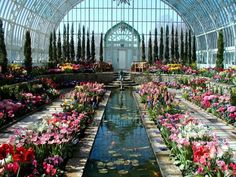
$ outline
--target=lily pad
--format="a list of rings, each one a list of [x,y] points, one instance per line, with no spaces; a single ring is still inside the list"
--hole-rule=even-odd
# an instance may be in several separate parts
[[[117,168],[113,166],[108,166],[109,171],[110,170],[113,170]]]
[[[106,165],[102,162],[98,162],[97,166],[98,168],[102,168]]]
[[[131,161],[129,160],[125,160],[124,165],[129,165]]]
[[[113,164],[120,165],[124,164],[124,160],[117,160],[113,162],[115,163]]]
[[[139,166],[139,163],[132,163],[132,166],[136,167]]]
[[[99,169],[99,173],[104,174],[108,173],[108,170],[106,169]]]
[[[115,164],[113,162],[109,162],[108,161],[107,166],[113,166]]]
[[[136,158],[141,156],[141,154],[130,154],[130,157],[135,157]]]
[[[126,161],[122,158],[120,158],[116,160],[122,161]]]
[[[117,152],[115,151],[111,151],[113,150],[107,152],[110,154],[115,154]]]
[[[128,171],[126,170],[119,170],[118,173],[122,175],[127,174],[128,174]]]
[[[111,155],[114,157],[118,157],[122,155],[121,154],[117,153]]]
[[[139,163],[139,161],[137,160],[132,160],[131,163]]]

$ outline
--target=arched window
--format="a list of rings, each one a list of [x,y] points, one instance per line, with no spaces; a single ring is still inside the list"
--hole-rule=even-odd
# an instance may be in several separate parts
[[[110,29],[109,29],[105,35],[105,58],[107,61],[111,61],[113,66],[115,70],[124,69],[129,69],[133,61],[139,61],[140,59],[140,36],[137,30],[136,31],[133,27],[123,21],[115,25]]]

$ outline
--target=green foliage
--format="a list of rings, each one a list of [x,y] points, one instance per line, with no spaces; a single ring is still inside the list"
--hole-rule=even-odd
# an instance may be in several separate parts
[[[70,34],[69,27],[69,22],[67,25],[67,29],[66,32],[67,30],[66,35],[66,44],[67,50],[66,48],[67,51],[66,56],[66,60],[69,61],[70,61],[70,46],[69,35],[70,37],[69,32]]]
[[[102,61],[103,63],[103,33],[101,33],[100,44],[100,59],[99,57],[101,63]]]
[[[150,65],[153,63],[152,58],[152,45],[151,32],[149,33],[149,37],[148,50],[148,61]]]
[[[142,47],[141,45],[142,51],[142,61],[145,62],[146,60],[145,48],[144,35],[143,33],[142,35],[142,44],[141,42]]]
[[[186,85],[190,84],[188,83],[190,82],[189,77],[184,76],[179,78],[178,79],[179,84]]]
[[[56,36],[56,32],[54,28],[53,35],[53,60],[55,64],[55,66],[58,62],[57,51],[57,47],[56,43],[57,41]]]
[[[2,20],[0,18],[0,65],[2,68],[2,73],[6,73],[7,71],[7,67],[8,61],[7,57],[7,53],[4,37],[4,32]]]
[[[81,54],[81,58],[83,62],[85,59],[85,26],[83,26],[82,33],[82,43]]]
[[[232,79],[232,83],[233,83],[235,87],[236,85],[236,77],[235,75]]]
[[[184,39],[183,30],[181,29],[180,43],[180,63],[184,64],[184,57],[185,59],[184,52]]]
[[[31,41],[30,32],[28,31],[26,31],[25,41],[24,48],[24,54],[25,58],[24,62],[27,72],[28,75],[31,74],[32,68],[32,56],[31,45]]]
[[[192,54],[192,63],[196,64],[197,59],[196,52],[196,38],[197,37],[193,36],[193,41]]]
[[[160,53],[159,57],[161,60],[162,62],[163,60],[164,49],[163,36],[163,27],[161,27],[160,32],[161,33],[160,36],[160,45],[159,50],[160,48]]]
[[[63,59],[62,63],[66,61],[65,60],[67,56],[67,44],[66,31],[66,27],[64,24],[63,37]]]
[[[87,60],[89,63],[91,55],[90,50],[90,34],[88,29],[87,34],[87,47],[86,45],[87,49],[85,50],[87,50],[86,55],[87,53]]]
[[[60,29],[59,31],[57,45],[57,51],[58,63],[60,63],[62,58],[62,53],[61,42],[61,38]]]
[[[95,51],[96,53],[95,48],[95,44],[94,31],[92,31],[92,35],[91,44],[91,62],[94,63],[95,63],[95,56],[96,55]]]
[[[165,45],[165,59],[164,63],[167,64],[169,63],[169,27],[167,24],[166,28],[166,32]]]
[[[216,67],[217,68],[224,68],[224,63],[223,65],[224,59],[224,53],[223,55],[224,51],[224,45],[223,32],[221,29],[218,34],[217,47],[218,51],[217,52]]]
[[[184,59],[183,64],[186,65],[188,64],[188,33],[186,30],[185,37],[185,46]]]
[[[53,55],[53,35],[51,31],[49,41],[49,56],[48,67],[51,68],[54,66]]]
[[[184,99],[189,100],[189,94],[187,92],[183,92],[182,96]]]
[[[79,25],[78,36],[78,40],[77,47],[77,51],[76,56],[78,62],[81,58],[81,29]]]
[[[175,59],[178,64],[179,62],[179,45],[178,32],[178,28],[176,28],[175,39]]]
[[[191,59],[192,59],[192,55],[191,51],[192,53],[191,39],[192,38],[191,34],[191,30],[189,30],[189,36],[188,40],[189,38],[188,46],[189,44],[188,51],[188,65],[190,66],[192,62]]]
[[[172,23],[171,37],[171,59],[172,63],[176,63],[172,61],[176,60],[175,59],[175,38],[174,34],[175,36],[174,31],[174,26]]]
[[[232,106],[236,106],[236,87],[232,87],[230,91],[230,101]]]
[[[73,23],[71,29],[71,33],[70,48],[70,58],[71,62],[74,62],[75,58],[75,54],[74,39],[74,30]]]
[[[157,32],[157,28],[155,28],[154,44],[153,53],[153,58],[154,62],[156,62],[158,58],[158,45]]]

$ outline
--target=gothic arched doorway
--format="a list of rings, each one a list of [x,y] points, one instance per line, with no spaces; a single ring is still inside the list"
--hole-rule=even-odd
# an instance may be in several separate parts
[[[110,29],[109,29],[105,35],[105,58],[107,61],[111,61],[114,69],[117,70],[127,70],[130,68],[133,61],[139,61],[140,59],[140,36],[138,32],[133,27],[123,21],[115,25]]]

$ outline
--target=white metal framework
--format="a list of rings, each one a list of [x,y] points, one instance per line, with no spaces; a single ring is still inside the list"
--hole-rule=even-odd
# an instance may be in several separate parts
[[[104,48],[105,58],[107,61],[111,61],[112,64],[114,69],[116,70],[123,69],[129,69],[133,61],[139,61],[140,59],[140,35],[137,30],[136,31],[133,27],[122,21],[114,26],[110,29],[107,32],[104,38]],[[125,57],[124,66],[121,66],[124,68],[120,68],[121,57],[120,59],[119,56],[119,52],[121,51],[124,53]]]
[[[58,27],[60,23],[69,11],[74,8],[83,1],[87,3],[91,1],[98,5],[100,2],[107,3],[103,0],[0,0],[0,17],[3,21],[3,24],[5,29],[6,41],[8,52],[8,58],[14,61],[18,60],[22,60],[23,56],[22,48],[23,44],[25,31],[29,29],[31,31],[33,50],[33,56],[34,62],[39,62],[47,58],[48,48],[48,42],[49,34],[53,29]],[[226,50],[225,52],[226,64],[236,64],[236,4],[235,0],[162,0],[177,12],[185,22],[197,36],[197,41],[198,61],[201,63],[210,65],[215,62],[217,33],[219,29],[223,29],[225,41]],[[148,0],[129,0],[130,5],[121,2],[120,6],[127,5],[127,9],[132,8],[132,3],[136,4],[146,2]],[[143,4],[143,12],[146,9],[148,16],[148,7],[145,7],[145,3]],[[86,16],[88,22],[91,18],[89,12]],[[107,0],[111,4],[114,0]],[[151,2],[158,2],[161,0],[154,0]],[[153,16],[155,21],[155,13]],[[108,12],[104,11],[105,15]],[[111,24],[112,27],[115,24]],[[90,29],[94,29],[91,26]]]
[[[152,38],[154,38],[154,31],[156,27],[160,33],[160,28],[161,26],[165,28],[167,25],[171,26],[172,24],[180,30],[181,28],[186,29],[186,25],[180,16],[165,3],[160,0],[98,0],[87,0],[80,3],[73,8],[63,19],[58,28],[62,34],[63,29],[64,25],[70,24],[68,25],[71,27],[73,23],[74,28],[75,36],[77,35],[79,27],[84,26],[90,30],[94,30],[95,35],[96,51],[97,55],[99,52],[100,34],[103,33],[105,34],[108,30],[122,21],[131,26],[138,31],[139,34],[144,34],[146,43],[148,43],[149,35],[150,30],[152,34]],[[75,42],[77,39],[75,37]],[[63,35],[60,37],[63,38]]]

